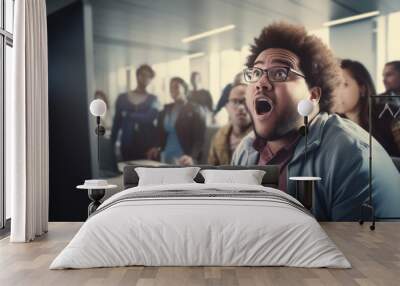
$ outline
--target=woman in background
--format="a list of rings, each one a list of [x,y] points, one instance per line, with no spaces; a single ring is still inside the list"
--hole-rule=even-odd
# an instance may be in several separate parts
[[[205,120],[198,106],[188,101],[187,97],[188,93],[188,86],[182,78],[178,77],[173,77],[170,82],[170,92],[173,102],[165,105],[163,110],[160,114],[158,120],[159,149],[153,148],[149,153],[149,159],[157,159],[161,153],[161,161],[168,164],[192,165],[198,161],[201,155],[202,145],[203,145],[206,125]]]
[[[343,77],[342,85],[335,96],[334,107],[332,111],[337,113],[344,117],[349,119],[358,124],[368,132],[369,128],[368,121],[368,97],[376,94],[375,88],[371,77],[368,71],[361,63],[347,59],[341,61],[342,79]]]
[[[373,82],[372,78],[365,66],[359,62],[347,59],[341,60],[341,67],[343,80],[341,86],[337,91],[334,98],[334,104],[332,110],[342,116],[351,120],[359,125],[369,133],[369,113],[368,100],[370,96],[376,95],[376,91]],[[395,142],[391,129],[393,118],[387,117],[383,117],[379,118],[378,116],[384,107],[385,106],[378,102],[373,102],[372,111],[373,116],[372,125],[372,135],[386,150],[391,156],[399,156],[400,154]]]
[[[143,64],[136,70],[137,84],[136,89],[120,94],[117,99],[116,104],[116,109],[113,122],[111,138],[114,147],[118,139],[120,142],[120,149],[122,161],[138,160],[145,159],[148,152],[152,147],[156,146],[156,138],[157,134],[156,123],[160,105],[157,97],[146,90],[148,86],[156,74],[149,65]]]

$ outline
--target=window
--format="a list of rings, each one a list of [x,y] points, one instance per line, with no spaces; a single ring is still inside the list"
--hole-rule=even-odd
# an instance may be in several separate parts
[[[0,228],[4,229],[7,220],[10,216],[10,194],[5,192],[4,175],[5,170],[4,165],[4,156],[5,152],[4,147],[5,138],[4,131],[5,131],[4,112],[5,100],[11,91],[11,71],[13,64],[12,54],[13,40],[13,34],[14,26],[13,28],[14,16],[14,0],[0,0]]]
[[[14,0],[5,0],[5,16],[6,14],[5,21],[5,30],[12,34],[13,32],[14,8]]]

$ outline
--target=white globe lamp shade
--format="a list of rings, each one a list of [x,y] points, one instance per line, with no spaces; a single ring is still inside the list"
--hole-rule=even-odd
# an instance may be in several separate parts
[[[297,108],[298,112],[301,116],[305,117],[312,113],[314,106],[312,101],[307,99],[303,99],[298,103],[298,107]]]
[[[107,110],[107,108],[106,104],[103,100],[99,99],[96,99],[92,101],[90,105],[90,111],[92,115],[97,116],[104,116]]]

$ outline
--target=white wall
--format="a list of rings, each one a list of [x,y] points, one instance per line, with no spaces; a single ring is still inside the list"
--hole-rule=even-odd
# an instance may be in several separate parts
[[[375,83],[378,92],[383,92],[382,73],[385,62],[400,59],[400,41],[398,36],[400,24],[400,11],[388,15],[376,17],[331,27],[312,30],[308,32],[317,36],[332,49],[335,55],[340,58],[347,58],[359,61],[364,64],[370,73]],[[206,53],[200,57],[190,59],[186,56],[177,55],[164,62],[150,63],[156,72],[156,77],[148,89],[159,96],[160,100],[163,104],[170,101],[168,86],[170,77],[179,76],[189,83],[191,72],[196,71],[202,74],[203,87],[211,91],[215,108],[224,86],[233,80],[234,75],[242,70],[249,52],[248,46],[244,46],[239,50],[231,49]],[[136,84],[135,66],[124,65],[125,58],[116,56],[115,51],[111,54],[103,47],[99,47],[97,57],[107,56],[110,62],[111,70],[96,68],[96,88],[105,90],[110,97],[111,107],[111,113],[113,113],[114,104],[118,94],[127,90],[127,70],[131,68],[130,79],[133,88]],[[221,125],[227,123],[227,114],[223,109],[217,117],[217,123]],[[132,54],[135,59],[144,58],[145,51],[135,50]],[[127,53],[122,48],[121,54]],[[127,58],[132,59],[132,55]]]
[[[210,89],[210,79],[209,81],[210,76],[209,69],[209,65],[210,59],[209,54],[206,54],[200,57],[193,58],[189,60],[189,64],[190,74],[193,72],[199,72],[201,75],[203,88],[208,89]],[[190,86],[190,76],[189,79],[188,83]]]
[[[388,15],[379,17],[377,28],[378,34],[377,47],[378,45],[377,62],[377,90],[379,93],[385,91],[383,83],[382,71],[386,62],[397,60],[400,60],[400,39],[399,35],[400,21],[400,12],[396,12]]]
[[[376,70],[376,42],[374,28],[375,30],[373,17],[367,19],[358,21],[340,25],[331,27],[329,33],[330,40],[329,40],[331,49],[332,49],[337,57],[344,59],[349,59],[356,60],[364,64],[367,69],[370,73],[374,81],[376,82],[377,75]]]
[[[400,16],[400,12],[395,12],[387,15],[383,15],[375,18],[371,18],[338,26],[332,27],[329,32],[330,45],[334,52],[338,57],[347,58],[359,61],[364,64],[370,73],[374,81],[377,93],[381,93],[385,91],[384,89],[382,73],[385,63],[394,60],[400,60],[400,42],[399,38]]]

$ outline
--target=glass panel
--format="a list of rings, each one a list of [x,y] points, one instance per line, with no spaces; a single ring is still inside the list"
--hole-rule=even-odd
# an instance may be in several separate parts
[[[13,29],[14,11],[14,1],[12,0],[5,0],[5,28],[7,32],[13,33]]]
[[[12,49],[10,46],[6,45],[6,56],[5,65],[6,63],[5,72],[5,95],[4,93],[5,99],[10,98],[12,89],[12,72],[14,60],[13,59]],[[5,209],[6,219],[10,218],[11,216],[11,197],[10,188],[4,188],[6,189],[5,194]]]

